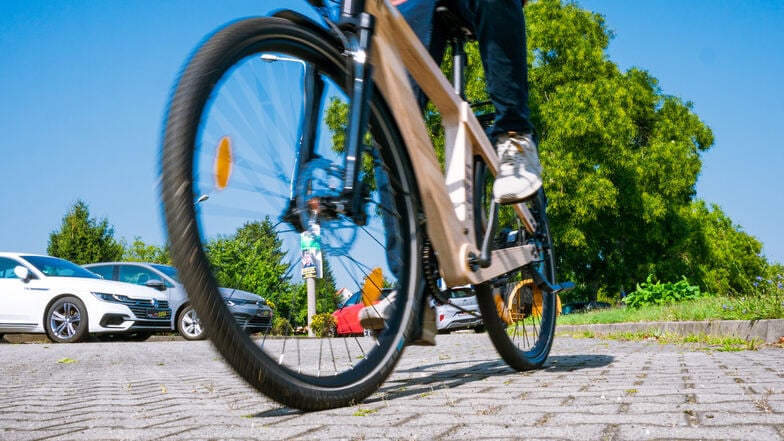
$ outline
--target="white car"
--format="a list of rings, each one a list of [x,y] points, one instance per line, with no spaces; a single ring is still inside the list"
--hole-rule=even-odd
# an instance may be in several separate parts
[[[179,280],[176,268],[167,265],[139,262],[105,262],[84,265],[82,266],[106,279],[146,286],[156,289],[166,295],[172,310],[172,320],[171,327],[187,340],[200,340],[206,338],[205,329],[191,305],[184,287]],[[220,286],[219,290],[237,323],[249,333],[269,331],[272,325],[272,310],[267,304],[265,299],[254,293]]]
[[[95,274],[67,260],[44,255],[2,252],[0,256],[0,335],[14,333],[45,333],[54,342],[78,342],[87,339],[90,334],[121,334],[138,339],[143,339],[154,333],[169,330],[171,318],[171,310],[165,295],[150,289],[101,279]]]
[[[484,325],[479,308],[475,293],[471,286],[464,286],[451,289],[440,294],[448,300],[447,303],[442,303],[435,300],[431,300],[431,305],[434,309],[437,329],[440,333],[448,333],[455,330],[472,329],[476,332],[484,332]]]

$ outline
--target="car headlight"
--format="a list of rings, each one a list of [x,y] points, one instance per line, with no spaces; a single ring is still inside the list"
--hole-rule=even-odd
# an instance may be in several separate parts
[[[101,300],[114,303],[128,303],[133,301],[130,298],[124,295],[115,294],[109,293],[95,292],[91,293]]]
[[[238,306],[245,305],[255,305],[259,307],[265,306],[266,302],[264,299],[258,300],[232,299],[226,299],[225,303],[229,306],[233,306],[238,305]]]

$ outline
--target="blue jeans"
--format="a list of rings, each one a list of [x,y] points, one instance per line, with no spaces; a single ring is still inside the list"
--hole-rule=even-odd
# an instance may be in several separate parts
[[[495,123],[488,134],[493,138],[500,134],[512,131],[525,133],[535,131],[529,116],[528,100],[527,53],[524,13],[521,0],[447,0],[448,6],[473,28],[479,44],[480,53],[487,83],[487,90],[496,112]],[[437,23],[433,19],[435,10],[436,0],[408,0],[398,6],[398,9],[437,62],[443,58],[445,41]]]

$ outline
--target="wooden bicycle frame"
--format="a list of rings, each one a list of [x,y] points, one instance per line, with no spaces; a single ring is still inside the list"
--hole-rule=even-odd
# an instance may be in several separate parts
[[[410,156],[427,222],[427,233],[437,253],[441,274],[448,286],[455,286],[481,283],[525,265],[535,259],[535,249],[531,244],[492,251],[490,267],[484,268],[468,263],[481,254],[475,236],[473,204],[473,162],[475,153],[480,155],[494,176],[498,170],[498,157],[467,102],[461,99],[397,9],[387,0],[367,0],[365,10],[376,18],[372,55],[375,87],[381,92],[390,108],[400,129]],[[446,172],[442,172],[409,81],[409,73],[440,112],[445,131]],[[531,232],[535,231],[535,220],[524,204],[517,204],[515,208],[526,229]]]

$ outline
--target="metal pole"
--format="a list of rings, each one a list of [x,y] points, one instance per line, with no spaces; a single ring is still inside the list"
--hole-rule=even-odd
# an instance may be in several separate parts
[[[314,338],[315,334],[312,328],[312,319],[316,312],[316,278],[306,278],[307,298],[307,315],[308,335]]]
[[[278,61],[295,62],[302,64],[303,68],[303,75],[304,91],[303,98],[304,102],[303,109],[303,117],[306,122],[311,120],[307,113],[311,110],[308,105],[318,104],[314,99],[313,103],[309,103],[309,92],[315,92],[316,87],[307,87],[316,83],[315,74],[309,70],[305,61],[296,58],[282,57],[270,54],[263,54],[261,57],[262,60],[269,63]],[[306,277],[307,307],[307,325],[309,337],[314,337],[315,334],[312,328],[312,319],[316,312],[316,277]],[[317,211],[314,210],[312,218],[308,229],[312,229],[317,219]],[[300,142],[303,142],[302,136],[314,136],[309,133],[305,134],[300,134]],[[293,199],[294,187],[294,183],[292,180],[291,196]],[[312,142],[311,138],[303,141],[307,143]],[[298,161],[303,160],[307,161],[309,158],[299,158]],[[318,208],[318,203],[316,203],[314,208]]]

